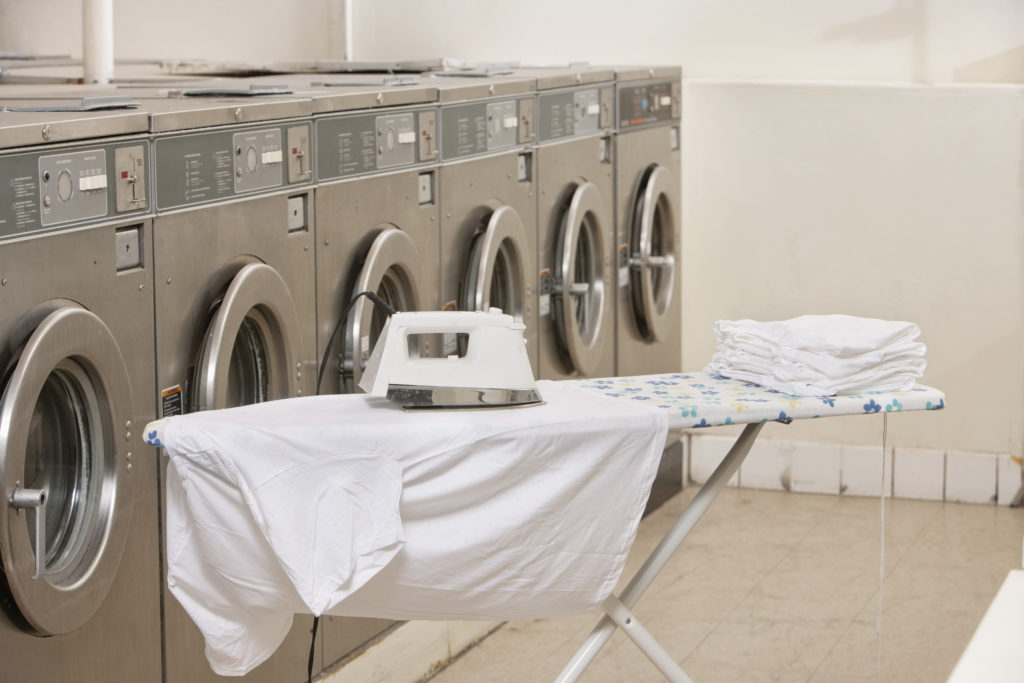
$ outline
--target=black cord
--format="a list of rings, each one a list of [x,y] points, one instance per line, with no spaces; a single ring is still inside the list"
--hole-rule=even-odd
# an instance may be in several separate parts
[[[307,667],[307,683],[312,683],[312,675],[313,669],[316,638],[320,617],[318,616],[314,616],[312,631],[311,643]]]
[[[381,307],[386,311],[388,316],[394,315],[395,311],[391,306],[374,292],[367,290],[358,293],[352,297],[339,319],[329,338],[319,369],[318,374],[315,393],[319,395],[322,378],[324,373],[334,340],[339,330],[348,317],[357,300],[364,295],[371,300],[374,304]]]

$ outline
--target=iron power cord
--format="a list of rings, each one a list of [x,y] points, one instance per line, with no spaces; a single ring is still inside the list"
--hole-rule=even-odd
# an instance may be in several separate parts
[[[371,300],[374,304],[382,308],[386,311],[388,316],[394,315],[395,311],[390,305],[374,292],[367,290],[358,293],[352,297],[339,319],[328,340],[327,346],[319,368],[317,379],[315,394],[319,395],[322,379],[331,351],[332,346],[339,330],[346,320],[355,304],[360,297],[365,296]]]
[[[313,622],[311,640],[311,645],[307,665],[307,683],[312,683],[312,676],[314,661],[315,643],[320,617],[315,615]]]
[[[388,316],[394,315],[395,311],[391,306],[375,293],[367,290],[359,292],[350,300],[331,333],[318,372],[315,394],[319,395],[322,379],[334,340],[339,330],[348,317],[355,304],[360,297],[365,296],[372,302],[386,311]],[[316,638],[320,617],[315,615],[313,622],[309,655],[307,663],[307,683],[312,683],[312,675],[314,663]]]

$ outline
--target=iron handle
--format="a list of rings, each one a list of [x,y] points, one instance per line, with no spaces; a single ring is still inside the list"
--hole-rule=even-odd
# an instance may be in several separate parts
[[[10,504],[15,510],[34,509],[36,513],[34,526],[35,540],[35,572],[31,580],[37,580],[42,574],[45,567],[46,550],[45,543],[46,520],[45,507],[47,495],[45,489],[25,489],[17,488],[11,495]]]

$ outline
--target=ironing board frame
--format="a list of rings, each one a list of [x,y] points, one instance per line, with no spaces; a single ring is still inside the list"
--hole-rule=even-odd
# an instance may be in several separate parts
[[[631,610],[678,549],[746,458],[765,422],[789,424],[792,420],[833,416],[941,409],[945,406],[944,393],[920,384],[905,392],[867,392],[863,394],[826,397],[805,397],[791,396],[746,382],[728,379],[704,372],[631,377],[574,380],[582,387],[624,400],[640,400],[669,412],[669,429],[700,428],[738,424],[746,425],[725,457],[621,593],[609,596],[601,605],[605,614],[556,679],[557,683],[576,681],[617,629],[622,629],[668,680],[675,682],[691,681],[674,659],[643,626]]]
[[[669,681],[684,683],[691,681],[675,660],[642,625],[631,610],[681,545],[746,458],[764,423],[754,423],[746,425],[727,454],[631,580],[619,596],[610,595],[601,606],[605,614],[556,679],[556,683],[576,681],[617,629],[621,629],[651,661]]]

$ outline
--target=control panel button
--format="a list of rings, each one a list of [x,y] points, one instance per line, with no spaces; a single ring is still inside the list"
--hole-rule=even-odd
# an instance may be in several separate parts
[[[261,156],[261,161],[264,165],[282,163],[283,159],[282,151],[278,149],[279,150],[274,150],[264,151]]]
[[[73,188],[73,184],[71,176],[67,170],[63,170],[58,174],[57,187],[57,193],[60,200],[65,202],[71,199]]]
[[[416,142],[416,135],[415,131],[403,131],[398,134],[398,144],[411,144]]]
[[[258,164],[258,157],[257,152],[254,146],[249,146],[246,152],[246,167],[249,173],[255,172]]]

